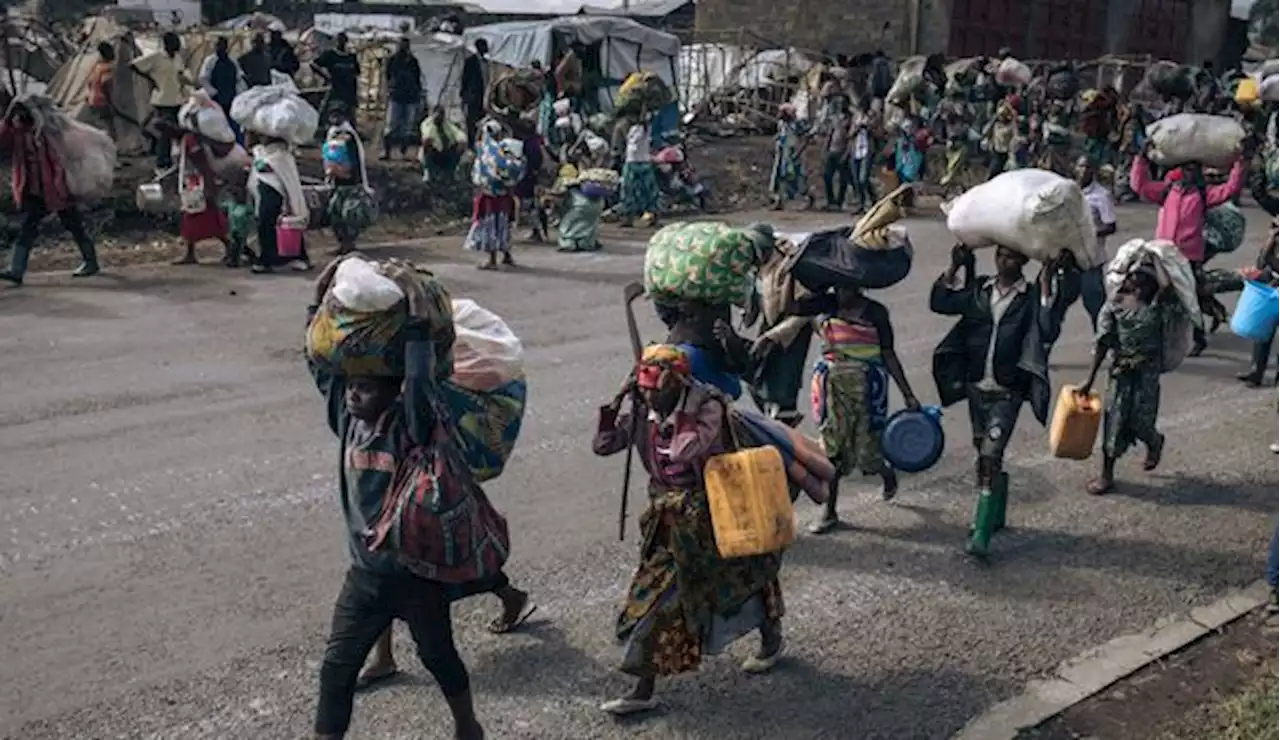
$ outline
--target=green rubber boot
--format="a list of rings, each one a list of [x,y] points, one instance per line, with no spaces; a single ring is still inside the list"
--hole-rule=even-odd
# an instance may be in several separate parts
[[[990,539],[995,529],[996,515],[997,508],[995,495],[990,488],[981,490],[979,494],[969,539],[966,549],[967,554],[979,557],[984,557],[988,554]]]
[[[1002,471],[995,478],[992,485],[992,492],[994,508],[992,532],[997,532],[1006,527],[1006,516],[1009,486],[1009,477],[1007,473]]]

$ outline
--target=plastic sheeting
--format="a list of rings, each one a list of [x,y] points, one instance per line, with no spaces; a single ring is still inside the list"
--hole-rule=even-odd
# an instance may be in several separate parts
[[[694,44],[681,48],[678,60],[680,103],[689,109],[716,92],[728,89],[754,90],[768,87],[808,73],[814,65],[804,54],[796,50],[775,49],[756,51],[735,46],[711,44]]]
[[[513,68],[527,68],[536,59],[546,68],[550,68],[557,38],[563,43],[579,42],[585,45],[600,44],[603,77],[620,81],[636,71],[654,72],[667,84],[674,87],[676,66],[681,47],[678,37],[643,25],[625,18],[600,16],[578,16],[536,21],[520,21],[492,24],[466,29],[463,36],[467,49],[473,49],[476,41],[483,38],[489,45],[489,60]],[[606,110],[612,107],[612,90],[601,89],[601,104]]]

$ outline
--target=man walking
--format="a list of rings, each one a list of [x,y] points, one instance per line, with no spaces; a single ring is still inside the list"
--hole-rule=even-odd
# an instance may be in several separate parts
[[[386,62],[385,77],[389,99],[383,142],[383,159],[390,159],[393,145],[399,144],[401,157],[404,158],[414,138],[413,134],[420,114],[423,93],[421,68],[411,50],[409,38],[401,37],[397,50]]]

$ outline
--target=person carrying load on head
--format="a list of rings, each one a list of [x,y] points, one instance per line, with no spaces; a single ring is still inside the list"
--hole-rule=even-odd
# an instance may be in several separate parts
[[[1215,185],[1207,185],[1201,163],[1195,162],[1187,163],[1170,171],[1162,181],[1151,178],[1147,151],[1133,159],[1129,175],[1130,188],[1143,199],[1160,205],[1155,237],[1173,242],[1192,265],[1201,299],[1202,312],[1211,305],[1213,298],[1205,282],[1203,268],[1206,257],[1204,233],[1205,217],[1208,210],[1229,202],[1239,194],[1245,183],[1251,153],[1245,152],[1235,161],[1225,182]],[[1208,345],[1205,329],[1197,326],[1191,356],[1199,356]],[[1152,146],[1148,140],[1147,150]]]
[[[1160,400],[1160,387],[1165,337],[1173,334],[1172,323],[1178,320],[1178,312],[1183,310],[1175,293],[1161,285],[1157,272],[1161,268],[1149,262],[1134,264],[1113,298],[1102,309],[1092,364],[1087,380],[1079,386],[1080,393],[1087,396],[1091,391],[1102,364],[1109,354],[1113,356],[1107,387],[1103,437],[1103,459],[1101,475],[1087,486],[1088,493],[1098,495],[1112,492],[1115,486],[1115,462],[1136,442],[1141,442],[1148,448],[1143,470],[1152,471],[1160,464],[1166,437],[1156,430]]]
[[[952,250],[951,264],[931,289],[930,308],[935,313],[961,318],[936,348],[933,358],[933,375],[943,407],[963,399],[967,400],[976,458],[978,500],[966,551],[981,558],[987,554],[991,536],[1004,525],[1008,496],[1008,475],[1004,471],[1004,455],[1023,403],[1029,400],[1036,418],[1043,424],[1048,415],[1049,385],[1046,346],[1056,340],[1060,329],[1051,282],[1052,264],[1041,271],[1039,291],[1029,285],[1022,275],[1029,258],[1004,244],[995,249],[996,276],[974,277],[974,251],[959,243]]]
[[[803,162],[803,154],[808,142],[804,123],[797,118],[795,107],[788,103],[779,107],[779,116],[774,141],[774,159],[771,171],[769,189],[773,198],[772,209],[781,211],[788,201],[804,197],[807,208],[813,208],[814,197],[809,193],[807,178]]]
[[[368,179],[365,152],[361,139],[350,118],[351,113],[340,103],[334,103],[328,110],[328,128],[322,154],[324,162],[326,182],[332,189],[327,208],[328,221],[338,243],[337,255],[354,252],[359,235],[374,222],[373,191]]]
[[[628,695],[607,702],[600,708],[614,715],[629,715],[657,708],[654,692],[657,678],[697,670],[704,655],[719,653],[732,642],[758,630],[761,644],[742,666],[749,673],[765,673],[776,664],[783,650],[782,620],[784,607],[778,576],[782,553],[721,558],[714,536],[704,474],[709,458],[734,448],[728,430],[729,400],[696,381],[689,357],[680,347],[664,344],[646,347],[637,366],[613,401],[600,409],[593,448],[597,455],[612,455],[634,446],[650,479],[648,504],[640,519],[642,536],[641,561],[632,578],[626,600],[616,622],[616,635],[623,645],[622,671],[636,677],[636,685]],[[627,397],[634,403],[629,413],[620,412]]]

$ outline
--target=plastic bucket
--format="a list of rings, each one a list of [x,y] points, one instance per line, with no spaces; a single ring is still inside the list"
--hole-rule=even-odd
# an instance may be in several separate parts
[[[940,421],[941,409],[935,406],[927,406],[917,410],[902,409],[889,417],[881,434],[882,453],[892,467],[903,472],[916,473],[929,469],[940,459],[945,446],[945,436]]]
[[[1255,341],[1265,341],[1271,338],[1280,320],[1280,294],[1277,289],[1249,279],[1245,284],[1232,316],[1230,325],[1233,332],[1242,337]]]
[[[302,256],[303,238],[306,227],[306,223],[290,217],[280,218],[276,228],[277,246],[278,256],[283,259],[293,259]]]

